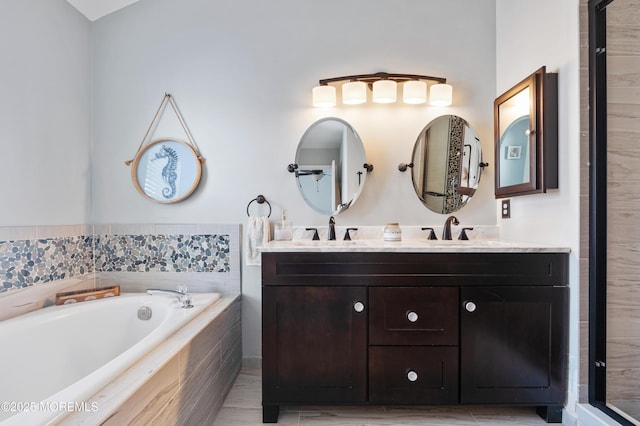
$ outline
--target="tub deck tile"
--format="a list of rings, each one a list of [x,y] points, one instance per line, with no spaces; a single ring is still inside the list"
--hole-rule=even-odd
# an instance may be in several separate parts
[[[136,425],[149,425],[159,409],[166,405],[169,400],[178,392],[179,388],[178,372],[179,366],[178,359],[175,357],[160,369],[140,388],[136,391],[134,395],[118,408],[102,425],[107,426]]]
[[[87,401],[89,405],[95,401],[99,408],[97,412],[76,412],[63,419],[58,425],[135,424],[211,424],[240,369],[241,361],[241,339],[232,339],[233,345],[223,360],[222,352],[224,335],[232,330],[238,330],[228,318],[239,319],[240,296],[236,294],[224,295],[220,301],[190,322],[188,326],[180,330]],[[216,344],[209,339],[210,333],[203,333],[212,321],[226,323],[228,328],[220,331],[220,341]],[[197,349],[191,348],[192,341],[196,345]],[[197,343],[201,337],[206,343]],[[207,344],[214,347],[208,352]],[[204,359],[195,356],[195,354],[203,355]]]

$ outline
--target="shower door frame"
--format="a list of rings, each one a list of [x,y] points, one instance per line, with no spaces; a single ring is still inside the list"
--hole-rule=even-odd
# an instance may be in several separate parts
[[[623,425],[634,425],[630,421],[608,406],[606,397],[607,313],[607,193],[607,76],[606,51],[606,7],[616,0],[588,0],[589,18],[589,135],[590,141],[589,153],[590,157],[589,176],[589,334],[589,358],[588,362],[589,386],[589,403]]]

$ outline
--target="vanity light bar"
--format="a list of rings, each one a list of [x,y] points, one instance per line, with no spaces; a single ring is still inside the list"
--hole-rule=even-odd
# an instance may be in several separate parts
[[[372,91],[372,101],[378,103],[395,103],[397,99],[397,84],[402,82],[403,90],[403,102],[409,104],[421,104],[427,102],[427,81],[436,82],[429,87],[429,101],[432,106],[449,106],[452,102],[452,86],[446,83],[445,78],[411,74],[400,74],[379,72],[374,74],[364,74],[330,78],[319,80],[319,85],[312,89],[313,107],[334,107],[337,103],[337,91],[334,83],[344,82],[341,86],[343,104],[352,105],[365,103],[367,99],[367,87]]]

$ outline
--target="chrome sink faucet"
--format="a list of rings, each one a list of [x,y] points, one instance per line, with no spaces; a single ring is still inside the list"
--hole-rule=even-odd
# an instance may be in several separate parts
[[[193,308],[191,297],[188,293],[183,292],[179,291],[162,289],[157,289],[151,288],[153,289],[146,289],[146,293],[150,295],[158,294],[162,294],[176,297],[182,304],[183,309]]]
[[[458,219],[454,216],[449,216],[446,220],[444,225],[443,232],[442,240],[452,240],[451,228],[451,224],[455,225],[459,225],[459,223]]]
[[[335,220],[333,216],[331,216],[329,220],[328,240],[332,241],[335,240],[336,240],[335,227]]]

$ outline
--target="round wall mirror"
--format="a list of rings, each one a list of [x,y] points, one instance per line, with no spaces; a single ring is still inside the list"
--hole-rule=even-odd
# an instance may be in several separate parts
[[[415,192],[424,205],[432,211],[442,214],[449,214],[462,208],[474,194],[478,186],[483,166],[480,140],[468,122],[462,118],[454,115],[445,115],[436,118],[429,123],[419,134],[413,150],[412,161],[412,179]]]
[[[145,197],[158,203],[173,203],[183,200],[192,194],[198,186],[201,176],[201,163],[198,156],[190,144],[177,139],[156,139],[140,149],[132,163],[132,179],[135,187]]]
[[[372,166],[366,164],[365,149],[359,136],[353,127],[343,120],[331,117],[322,119],[312,124],[303,135],[298,145],[295,158],[295,164],[289,165],[289,171],[294,172],[298,188],[303,198],[310,207],[319,212],[328,215],[334,215],[349,208],[356,200],[364,187],[367,171],[372,171]]]

